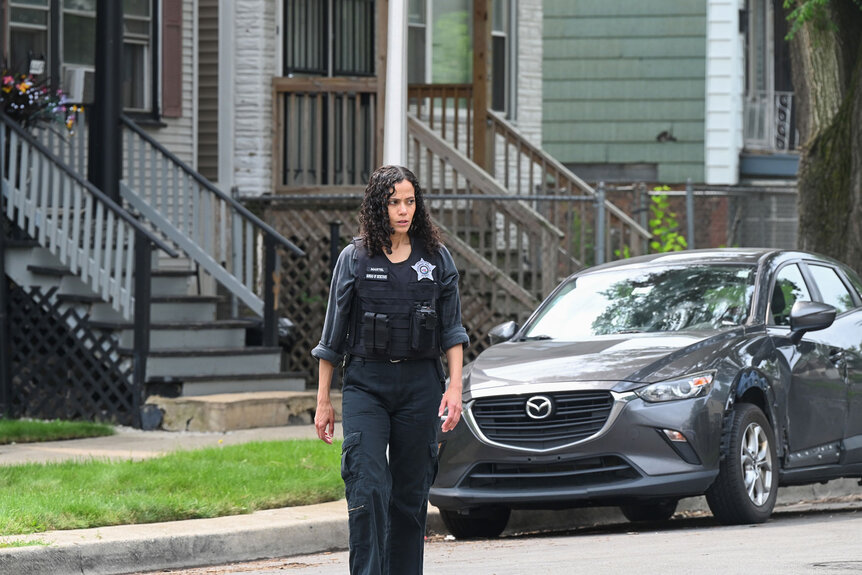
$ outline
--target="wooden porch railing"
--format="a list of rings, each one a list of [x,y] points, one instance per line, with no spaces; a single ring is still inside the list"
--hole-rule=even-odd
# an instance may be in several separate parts
[[[475,261],[471,269],[481,271],[486,280],[494,282],[522,304],[533,306],[547,295],[558,284],[557,269],[558,245],[563,233],[525,203],[504,198],[508,193],[499,183],[414,116],[408,114],[409,165],[426,190],[431,212],[438,224],[453,238],[457,238],[456,249],[462,257]]]
[[[440,134],[442,138],[469,158],[473,157],[472,127],[473,105],[471,84],[410,84],[408,88],[408,112]]]
[[[274,78],[273,83],[274,122],[273,141],[273,189],[277,193],[292,189],[326,186],[353,186],[366,184],[370,175],[378,165],[377,96],[378,87],[376,78],[310,78]]]
[[[494,140],[494,160],[492,164],[495,176],[509,192],[519,196],[536,196],[535,209],[566,234],[561,247],[570,266],[569,274],[584,266],[602,263],[623,257],[626,251],[632,256],[646,253],[651,234],[617,206],[606,200],[601,190],[596,190],[539,147],[529,142],[519,131],[496,112],[489,111],[488,116]]]
[[[585,266],[617,259],[625,254],[638,255],[646,252],[651,234],[618,207],[603,198],[601,192],[586,183],[538,146],[532,143],[497,112],[488,111],[489,138],[493,139],[487,147],[492,153],[490,173],[508,193],[520,197],[534,197],[531,206],[564,233],[560,246],[560,272],[563,277]],[[468,84],[413,84],[408,87],[408,111],[437,133],[446,142],[472,159],[472,86]]]

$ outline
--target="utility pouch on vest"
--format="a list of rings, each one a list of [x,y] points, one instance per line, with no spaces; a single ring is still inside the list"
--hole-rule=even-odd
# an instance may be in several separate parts
[[[388,348],[389,338],[389,322],[388,315],[369,312],[365,312],[363,319],[363,339],[367,352],[381,353],[386,352]]]
[[[437,315],[434,309],[426,305],[417,305],[412,312],[410,320],[410,349],[415,351],[422,350],[434,350],[437,346]]]

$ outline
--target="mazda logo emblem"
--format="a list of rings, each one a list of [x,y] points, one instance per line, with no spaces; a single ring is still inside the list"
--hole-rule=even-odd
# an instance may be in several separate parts
[[[552,400],[548,397],[539,395],[528,399],[526,403],[526,413],[529,418],[539,420],[548,418],[552,414],[553,408]]]

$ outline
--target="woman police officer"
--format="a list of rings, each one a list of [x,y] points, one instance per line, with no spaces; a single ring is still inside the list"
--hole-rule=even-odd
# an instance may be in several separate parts
[[[335,266],[321,341],[311,352],[319,361],[319,385],[315,424],[319,438],[331,444],[335,417],[329,394],[334,365],[345,363],[342,392],[342,469],[349,514],[350,573],[408,575],[422,573],[427,497],[437,469],[437,426],[440,418],[444,432],[454,428],[461,416],[463,346],[469,341],[461,320],[458,273],[447,249],[440,243],[439,232],[430,220],[417,179],[409,169],[397,166],[382,166],[371,175],[360,211],[361,235],[342,251]],[[450,382],[447,390],[440,355],[446,353]]]

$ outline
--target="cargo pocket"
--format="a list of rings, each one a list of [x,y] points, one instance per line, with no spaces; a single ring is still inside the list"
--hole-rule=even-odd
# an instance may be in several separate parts
[[[359,478],[359,470],[357,460],[360,455],[360,448],[361,432],[355,432],[346,436],[342,444],[341,467],[341,475],[346,485]]]
[[[439,347],[437,343],[437,315],[435,310],[428,305],[415,305],[410,317],[410,348],[414,351],[435,351]]]
[[[438,471],[438,450],[439,448],[436,440],[429,444],[429,449],[430,463],[428,467],[429,470],[427,482],[425,486],[425,491],[427,492],[437,477]]]

